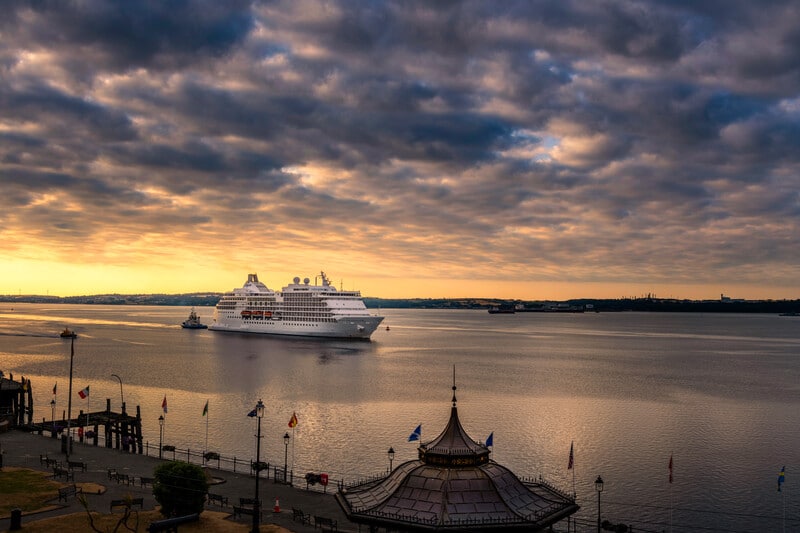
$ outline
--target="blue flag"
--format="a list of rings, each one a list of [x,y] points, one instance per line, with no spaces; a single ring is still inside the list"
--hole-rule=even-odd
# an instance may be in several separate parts
[[[487,437],[486,442],[485,446],[486,445],[488,447],[493,446],[493,432]]]
[[[246,415],[249,417],[256,417],[257,415],[257,409],[255,408]]]
[[[409,443],[410,442],[412,441],[416,441],[420,440],[421,434],[421,424],[417,426],[417,427],[411,434],[408,438]]]
[[[781,491],[781,487],[784,482],[785,478],[785,465],[781,470],[778,476],[778,486],[777,490],[780,492]]]

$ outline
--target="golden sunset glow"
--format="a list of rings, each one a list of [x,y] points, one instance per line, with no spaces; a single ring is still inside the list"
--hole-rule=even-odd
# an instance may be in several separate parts
[[[378,2],[364,12],[346,3],[309,1],[268,4],[234,2],[205,10],[205,0],[193,0],[179,8],[145,5],[118,14],[121,5],[93,11],[89,5],[10,7],[0,28],[0,237],[0,294],[77,294],[221,292],[240,286],[253,271],[273,289],[323,270],[340,286],[383,298],[515,298],[527,300],[634,297],[785,299],[800,298],[797,153],[800,94],[786,44],[795,33],[793,6],[779,2],[750,13],[728,13],[747,21],[748,33],[709,21],[709,12],[646,3],[608,11],[597,5],[569,6],[553,21],[534,2],[482,9],[479,4],[414,7]],[[753,68],[753,49],[759,57],[770,68]]]

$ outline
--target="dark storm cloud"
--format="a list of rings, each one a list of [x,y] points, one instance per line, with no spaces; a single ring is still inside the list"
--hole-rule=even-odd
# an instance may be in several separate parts
[[[50,47],[63,47],[76,53],[92,49],[91,59],[102,61],[103,66],[114,69],[123,69],[139,67],[168,68],[198,60],[200,55],[221,56],[243,39],[252,28],[253,22],[249,9],[250,2],[242,1],[210,2],[191,0],[164,2],[153,0],[122,1],[96,0],[62,2],[57,0],[5,1],[4,14],[11,24],[23,20],[27,23],[21,28],[20,37]]]
[[[100,241],[103,223],[125,235],[161,231],[166,222],[179,231],[207,230],[209,237],[271,230],[274,219],[300,244],[318,241],[335,253],[349,237],[348,246],[387,261],[429,263],[434,271],[475,268],[478,278],[482,254],[512,272],[557,272],[575,256],[584,258],[564,279],[623,279],[704,279],[708,255],[717,258],[717,274],[736,278],[757,250],[787,285],[797,272],[798,180],[800,133],[800,34],[793,2],[640,2],[557,0],[493,2],[354,1],[209,2],[204,0],[121,2],[93,0],[81,2],[0,2],[0,182],[17,231],[49,226],[78,235],[72,217],[83,208],[98,213],[87,231]],[[225,240],[208,244],[223,249]]]

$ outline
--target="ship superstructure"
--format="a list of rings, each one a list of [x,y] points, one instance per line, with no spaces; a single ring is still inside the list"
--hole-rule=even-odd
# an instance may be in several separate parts
[[[337,290],[322,271],[312,286],[308,277],[301,282],[299,277],[295,277],[292,283],[277,291],[270,289],[258,279],[257,274],[249,274],[247,282],[243,286],[225,294],[218,303],[215,310],[210,330],[245,332],[279,335],[288,335],[341,338],[369,339],[384,317],[370,315],[359,291]]]

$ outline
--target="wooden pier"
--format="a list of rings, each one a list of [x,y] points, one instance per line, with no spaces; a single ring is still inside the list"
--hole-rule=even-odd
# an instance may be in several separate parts
[[[31,385],[29,380],[22,376],[19,381],[15,381],[11,373],[7,378],[0,370],[0,431],[20,426],[31,422],[33,409],[32,408],[33,403]]]
[[[121,413],[112,412],[110,406],[111,400],[107,398],[105,411],[86,413],[82,411],[76,417],[69,419],[47,420],[43,418],[41,422],[33,422],[33,395],[31,381],[23,376],[16,382],[11,374],[7,377],[0,371],[0,432],[10,429],[18,429],[42,434],[48,432],[55,439],[68,428],[79,442],[87,442],[99,446],[100,430],[102,426],[104,438],[103,447],[114,448],[140,454],[144,453],[140,407],[136,406],[136,416],[129,415],[123,402]],[[63,447],[66,447],[66,439],[63,439]]]
[[[87,442],[99,446],[100,428],[103,427],[104,441],[103,446],[107,448],[113,448],[139,454],[143,454],[143,442],[140,407],[136,406],[136,416],[128,415],[123,402],[121,413],[112,412],[110,408],[111,399],[106,399],[106,410],[87,413],[81,412],[75,417],[68,421],[65,419],[48,421],[43,419],[42,422],[28,424],[28,431],[40,433],[49,432],[54,439],[69,426],[71,431],[77,433],[78,442]]]

